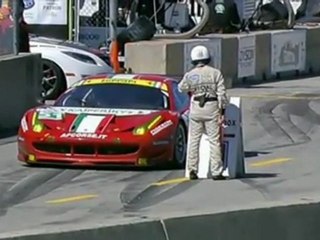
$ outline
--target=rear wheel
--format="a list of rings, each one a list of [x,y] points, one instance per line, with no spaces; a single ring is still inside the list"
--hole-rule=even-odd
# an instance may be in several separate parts
[[[183,124],[181,122],[178,124],[177,131],[175,137],[173,157],[174,157],[174,163],[176,167],[183,168],[185,167],[186,158],[187,148],[187,134]]]

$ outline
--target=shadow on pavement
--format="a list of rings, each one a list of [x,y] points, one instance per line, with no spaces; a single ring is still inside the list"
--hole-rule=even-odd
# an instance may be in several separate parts
[[[245,158],[256,157],[260,155],[270,154],[272,152],[267,152],[253,151],[245,151]]]
[[[95,166],[75,166],[67,164],[63,165],[47,164],[37,164],[31,165],[23,164],[23,166],[31,168],[45,168],[60,169],[67,170],[65,169],[80,170],[84,170],[105,171],[135,171],[139,172],[146,171],[164,171],[181,170],[181,168],[174,167],[170,166],[163,166],[145,167],[125,166],[103,166],[99,165]]]
[[[244,177],[241,178],[243,179],[247,179],[262,178],[271,178],[279,176],[277,175],[279,174],[271,173],[246,173]]]

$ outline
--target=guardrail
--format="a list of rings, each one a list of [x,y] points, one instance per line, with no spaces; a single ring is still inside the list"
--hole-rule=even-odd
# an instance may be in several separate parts
[[[56,229],[52,231],[48,229],[44,229],[40,232],[30,230],[29,233],[24,232],[0,235],[0,240],[67,240],[71,239],[84,240],[99,240],[104,239],[121,240],[125,239],[130,240],[150,239],[155,240],[193,240],[197,239],[206,240],[220,239],[227,240],[289,240],[312,240],[320,238],[320,229],[318,225],[318,220],[320,216],[320,203],[297,203],[294,205],[251,209],[196,216],[190,216],[170,219],[154,220],[152,219],[139,222],[136,218],[132,223],[124,223],[112,226],[95,226],[83,228],[77,226],[72,229]]]
[[[198,44],[203,44],[209,48],[213,56],[212,65],[221,69],[226,79],[228,88],[244,81],[262,81],[280,78],[283,76],[293,76],[320,72],[320,61],[318,60],[320,55],[320,26],[300,26],[290,30],[284,30],[262,31],[238,34],[218,34],[201,36],[195,39],[185,40],[181,39],[156,41],[145,41],[126,44],[125,53],[125,68],[131,68],[133,72],[144,73],[153,73],[173,75],[182,75],[191,67],[189,55],[192,47]]]

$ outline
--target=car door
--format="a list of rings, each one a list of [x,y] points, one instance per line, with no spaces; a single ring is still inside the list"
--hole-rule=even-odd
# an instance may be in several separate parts
[[[190,97],[187,93],[183,93],[179,91],[178,86],[178,82],[173,82],[172,87],[172,91],[174,98],[176,109],[176,111],[180,113],[181,115],[181,116],[188,126],[189,120],[189,111],[190,101]]]

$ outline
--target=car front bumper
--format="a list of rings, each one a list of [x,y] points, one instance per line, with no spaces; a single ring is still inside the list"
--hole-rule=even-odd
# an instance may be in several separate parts
[[[57,141],[51,142],[47,141],[40,141],[34,138],[28,139],[19,136],[18,141],[18,159],[29,164],[47,164],[64,165],[97,166],[148,166],[160,164],[171,160],[172,152],[172,144],[168,141],[155,142],[151,141],[144,141],[134,140],[121,142],[83,141],[70,140],[66,141]]]

